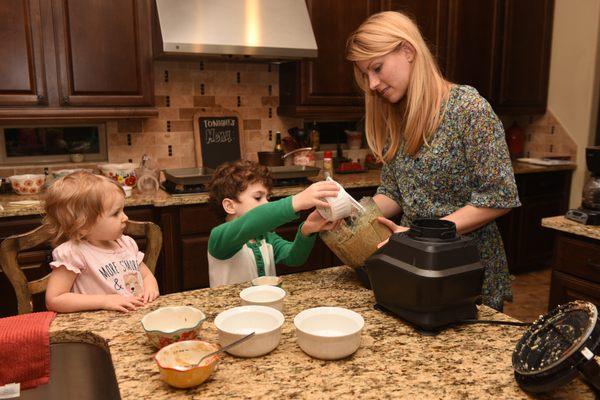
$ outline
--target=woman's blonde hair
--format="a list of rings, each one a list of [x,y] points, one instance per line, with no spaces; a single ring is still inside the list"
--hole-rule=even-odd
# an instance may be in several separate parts
[[[52,245],[57,245],[69,240],[79,240],[83,238],[82,230],[90,228],[104,212],[106,204],[115,194],[125,195],[124,190],[114,181],[107,177],[93,174],[88,172],[81,171],[72,173],[57,180],[49,187],[45,196],[45,216],[42,223],[47,226],[52,233]]]
[[[407,16],[399,12],[389,11],[372,15],[348,38],[346,46],[346,58],[354,63],[354,73],[356,81],[365,94],[365,126],[368,145],[379,159],[388,162],[393,158],[402,143],[404,153],[414,156],[440,125],[443,114],[440,110],[443,99],[447,92],[447,84],[442,75],[416,24]],[[411,74],[405,96],[396,104],[389,103],[374,91],[370,90],[368,76],[364,75],[355,62],[380,57],[397,50],[407,43],[414,49]],[[385,153],[384,148],[389,145]]]

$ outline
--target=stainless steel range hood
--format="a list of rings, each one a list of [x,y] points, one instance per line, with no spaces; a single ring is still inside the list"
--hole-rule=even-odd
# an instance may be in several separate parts
[[[317,57],[317,47],[306,5],[304,0],[156,0],[158,15],[163,43],[163,49],[166,54],[226,55],[274,59],[293,59]]]

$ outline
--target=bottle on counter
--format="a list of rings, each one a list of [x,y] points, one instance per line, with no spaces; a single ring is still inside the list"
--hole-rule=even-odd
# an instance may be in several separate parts
[[[274,147],[274,151],[277,152],[283,152],[282,142],[281,135],[281,134],[278,130],[276,133],[276,142]]]
[[[312,128],[310,133],[309,136],[310,143],[310,147],[312,147],[313,151],[317,151],[319,150],[320,142],[320,134],[317,128],[317,126],[316,122],[313,122]]]
[[[332,151],[325,151],[324,154],[323,163],[323,167],[324,173],[330,174],[328,175],[333,178],[333,162]]]

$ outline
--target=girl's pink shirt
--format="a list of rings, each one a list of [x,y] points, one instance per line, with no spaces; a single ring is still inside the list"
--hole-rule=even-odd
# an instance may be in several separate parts
[[[68,241],[55,248],[52,254],[54,260],[49,264],[53,269],[62,266],[77,274],[71,291],[75,293],[88,294],[119,294],[125,296],[140,296],[143,292],[143,280],[138,267],[143,260],[144,254],[138,250],[137,244],[131,237],[123,235],[116,242],[119,246],[113,250],[105,249],[95,246],[84,240],[78,241]]]

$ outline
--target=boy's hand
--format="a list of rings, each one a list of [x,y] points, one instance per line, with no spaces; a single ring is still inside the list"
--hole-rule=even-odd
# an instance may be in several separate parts
[[[335,183],[326,181],[321,181],[313,184],[301,192],[292,197],[292,205],[295,212],[303,210],[307,210],[316,206],[329,207],[329,203],[323,200],[325,197],[336,197],[339,191],[338,187]]]
[[[144,303],[148,303],[154,301],[159,295],[159,290],[157,282],[155,278],[151,273],[144,280],[144,289],[142,297]]]
[[[338,224],[340,220],[331,222],[323,218],[318,211],[314,210],[307,218],[301,228],[301,232],[304,236],[308,236],[313,233],[323,231],[327,231],[335,228]]]
[[[117,294],[110,295],[106,295],[106,301],[103,306],[103,309],[108,310],[113,310],[123,312],[127,312],[135,310],[139,307],[141,307],[144,305],[143,301],[142,296],[134,297],[128,297]]]

